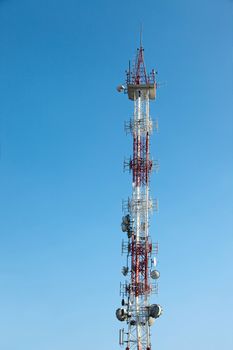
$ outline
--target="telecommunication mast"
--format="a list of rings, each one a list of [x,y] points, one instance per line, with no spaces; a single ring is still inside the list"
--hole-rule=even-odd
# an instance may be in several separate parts
[[[150,196],[150,177],[152,170],[158,168],[158,163],[152,160],[150,156],[150,137],[154,128],[157,129],[157,124],[152,121],[150,114],[150,101],[155,100],[156,94],[156,74],[154,70],[147,74],[144,59],[144,49],[140,39],[140,47],[137,51],[136,59],[131,69],[130,62],[129,67],[126,73],[126,86],[120,85],[116,90],[127,93],[129,100],[133,101],[134,105],[133,117],[129,121],[125,123],[125,132],[131,134],[133,139],[133,154],[129,159],[124,161],[124,168],[129,170],[132,174],[132,196],[123,202],[123,209],[124,213],[121,226],[122,230],[126,235],[126,239],[122,241],[122,253],[126,255],[126,263],[121,270],[125,280],[120,286],[120,293],[122,298],[121,307],[116,310],[116,316],[118,320],[126,323],[126,327],[119,330],[119,344],[125,347],[125,350],[151,350],[151,327],[156,319],[162,314],[162,309],[160,305],[150,303],[150,295],[157,292],[157,280],[160,274],[157,268],[157,263],[158,245],[152,243],[151,237],[149,232],[150,228],[149,219],[152,212],[157,209],[158,205]]]

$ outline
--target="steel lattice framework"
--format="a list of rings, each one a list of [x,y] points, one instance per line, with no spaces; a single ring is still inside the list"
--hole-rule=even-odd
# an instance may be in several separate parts
[[[157,292],[157,280],[160,274],[156,269],[158,248],[157,244],[152,243],[149,233],[149,216],[153,209],[157,209],[157,202],[151,199],[150,194],[150,175],[153,168],[158,169],[158,163],[152,160],[150,156],[150,139],[153,129],[153,124],[150,114],[150,100],[154,100],[156,95],[156,86],[155,71],[153,70],[147,76],[144,58],[144,50],[140,42],[140,47],[137,51],[136,59],[131,72],[130,63],[126,78],[126,87],[122,86],[118,86],[118,91],[123,91],[128,94],[128,98],[134,102],[134,110],[133,117],[130,121],[125,123],[125,129],[127,133],[131,133],[133,140],[133,153],[132,157],[124,162],[124,167],[132,173],[132,197],[123,202],[123,207],[124,215],[122,219],[122,231],[127,233],[127,240],[122,241],[122,253],[126,254],[126,266],[123,266],[122,272],[126,279],[124,283],[121,283],[120,290],[122,298],[122,307],[116,310],[116,315],[118,320],[127,322],[127,330],[121,329],[119,333],[119,343],[126,346],[126,350],[151,350],[150,329],[155,319],[161,315],[162,309],[160,305],[156,304],[151,304],[149,299],[151,294]]]

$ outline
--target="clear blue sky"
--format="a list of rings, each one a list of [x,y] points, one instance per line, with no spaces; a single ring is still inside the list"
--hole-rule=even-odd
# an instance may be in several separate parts
[[[118,349],[118,328],[123,325],[115,319],[115,309],[120,305],[119,284],[122,277],[120,271],[124,261],[120,254],[120,247],[123,236],[120,230],[121,213],[121,200],[131,195],[130,176],[122,172],[122,160],[131,153],[131,138],[124,135],[123,124],[131,116],[133,105],[125,96],[117,93],[115,87],[124,81],[124,74],[129,58],[133,58],[139,39],[139,26],[143,22],[145,55],[147,67],[158,69],[160,81],[167,84],[158,91],[158,98],[151,108],[152,118],[159,118],[160,133],[152,139],[152,156],[160,159],[161,169],[158,175],[154,174],[151,182],[153,197],[159,197],[160,213],[152,218],[151,231],[154,240],[160,243],[159,266],[161,274],[159,295],[151,300],[164,306],[164,314],[152,328],[153,350],[229,350],[233,348],[233,281],[232,264],[233,242],[232,205],[233,188],[232,95],[232,32],[233,2],[229,0],[150,0],[146,1],[68,0],[0,0],[0,141],[1,147],[0,170],[0,350],[103,350]]]

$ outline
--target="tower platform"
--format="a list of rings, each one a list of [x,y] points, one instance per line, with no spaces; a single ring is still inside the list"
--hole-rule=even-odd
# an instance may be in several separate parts
[[[155,100],[156,94],[156,83],[151,83],[153,84],[148,83],[150,84],[128,84],[127,86],[128,98],[131,100],[135,100],[137,99],[137,95],[135,92],[140,90],[142,93],[142,94],[147,92],[149,89],[149,99],[151,100]]]

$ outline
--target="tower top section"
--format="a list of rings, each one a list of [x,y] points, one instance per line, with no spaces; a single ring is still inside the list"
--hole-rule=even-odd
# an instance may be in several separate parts
[[[144,58],[144,49],[142,45],[142,41],[140,36],[140,48],[137,49],[136,57],[133,65],[131,69],[131,63],[129,60],[129,67],[126,73],[126,82],[127,86],[128,98],[132,100],[136,100],[141,94],[148,95],[149,99],[155,99],[156,93],[156,85],[155,72],[154,68],[148,75],[146,69]]]

